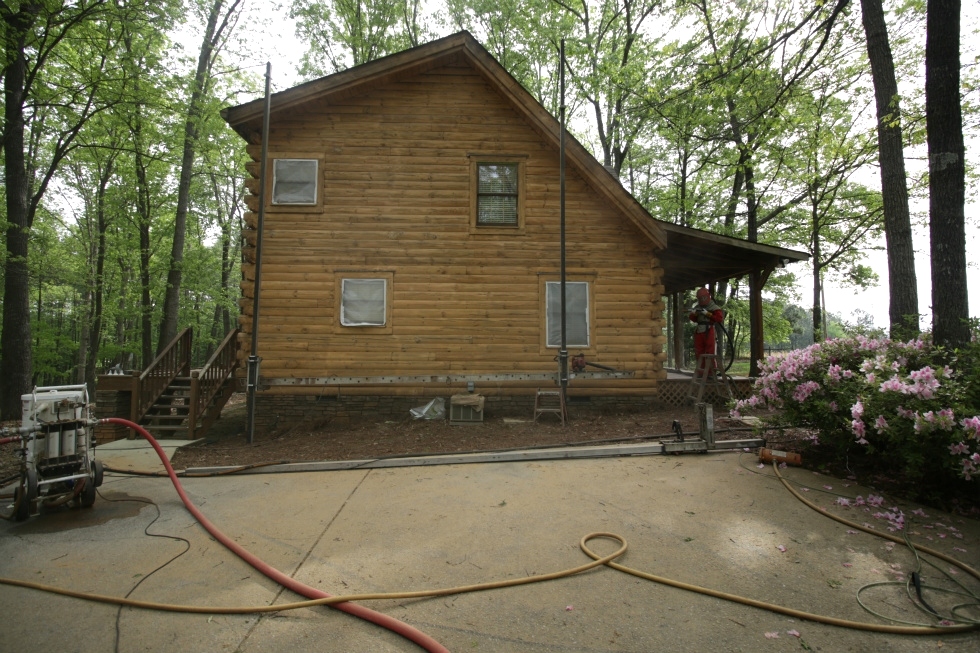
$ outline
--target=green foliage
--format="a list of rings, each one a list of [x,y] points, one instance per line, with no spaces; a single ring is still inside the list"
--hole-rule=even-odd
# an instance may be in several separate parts
[[[293,0],[288,14],[296,21],[298,36],[309,46],[302,59],[299,73],[308,79],[340,71],[418,45],[432,35],[421,17],[421,0]]]
[[[819,446],[832,452],[839,462],[855,468],[870,468],[873,474],[900,481],[912,498],[946,505],[974,490],[971,479],[980,473],[980,376],[975,370],[980,359],[980,346],[975,342],[964,350],[950,353],[933,346],[927,339],[904,342],[858,338],[828,341],[767,360],[756,383],[753,396],[736,404],[735,413],[764,410],[780,410],[780,422],[810,427],[819,431]]]

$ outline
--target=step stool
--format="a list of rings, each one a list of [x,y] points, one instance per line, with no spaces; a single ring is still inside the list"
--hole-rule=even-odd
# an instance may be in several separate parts
[[[534,421],[536,422],[539,416],[546,413],[553,413],[558,415],[564,427],[567,417],[567,411],[564,394],[562,390],[554,390],[538,389],[536,395],[534,413]]]
[[[722,388],[730,401],[734,398],[729,381],[729,377],[725,371],[722,356],[717,354],[700,354],[696,365],[688,397],[696,403],[701,403],[707,386]]]

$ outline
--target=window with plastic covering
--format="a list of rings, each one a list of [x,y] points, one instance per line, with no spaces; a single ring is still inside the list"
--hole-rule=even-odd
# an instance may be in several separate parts
[[[315,206],[318,202],[318,159],[292,159],[273,159],[272,204],[278,206]]]
[[[589,289],[589,282],[566,281],[565,287],[566,307],[566,344],[568,348],[587,348],[591,346],[590,330]],[[546,282],[546,347],[561,347],[561,282]]]
[[[361,326],[374,327],[382,327],[387,325],[388,280],[384,278],[344,278],[341,285],[340,322],[342,326],[353,327]]]

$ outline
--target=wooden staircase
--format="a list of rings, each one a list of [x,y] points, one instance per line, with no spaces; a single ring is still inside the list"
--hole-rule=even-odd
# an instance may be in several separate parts
[[[237,380],[232,376],[228,377],[207,404],[197,410],[192,420],[192,409],[200,403],[200,389],[195,387],[195,374],[200,370],[193,370],[191,376],[178,376],[169,384],[142,418],[139,423],[156,438],[193,439],[203,437],[211,425],[220,415],[222,409],[237,388]]]
[[[98,391],[129,395],[129,415],[119,415],[140,424],[156,438],[196,439],[204,436],[237,388],[237,382],[234,373],[238,366],[238,329],[229,332],[215,352],[201,369],[190,369],[191,329],[184,329],[145,370],[128,375],[104,375],[99,378]]]

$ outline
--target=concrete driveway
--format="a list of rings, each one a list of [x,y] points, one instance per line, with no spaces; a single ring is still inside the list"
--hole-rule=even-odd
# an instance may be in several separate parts
[[[861,609],[854,595],[864,585],[892,580],[914,570],[914,558],[902,547],[847,528],[800,504],[751,454],[725,453],[454,465],[184,479],[184,487],[203,512],[238,543],[288,575],[332,594],[437,588],[544,574],[587,562],[577,543],[587,532],[614,531],[630,543],[620,563],[653,574],[806,611],[857,621],[884,623]],[[526,586],[431,599],[376,601],[365,605],[413,625],[454,651],[576,652],[727,651],[980,651],[978,633],[911,636],[859,631],[805,621],[651,582],[604,567],[572,577]],[[108,475],[93,509],[61,509],[20,523],[0,522],[0,575],[78,590],[162,602],[216,606],[265,605],[299,600],[226,551],[191,519],[167,479]],[[417,651],[419,647],[383,629],[326,607],[259,615],[186,615],[117,607],[0,585],[1,651],[120,652],[288,651],[292,652]],[[977,567],[980,562],[980,523],[926,509],[913,518],[914,506],[902,506],[917,540]],[[866,497],[870,491],[794,467],[783,472],[813,488],[806,494],[830,509],[884,531],[887,523],[858,508],[841,509],[830,492]],[[910,621],[926,621],[897,587],[882,586],[861,595],[876,609]],[[932,567],[922,571],[927,582],[948,585]],[[978,593],[980,586],[961,572],[953,576]],[[600,554],[614,550],[613,542],[595,541]],[[933,604],[964,603],[936,595]],[[112,466],[111,453],[99,456]]]

